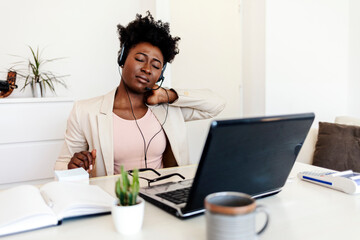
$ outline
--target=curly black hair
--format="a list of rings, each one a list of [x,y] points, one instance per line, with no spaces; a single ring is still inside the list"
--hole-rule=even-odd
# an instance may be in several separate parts
[[[120,43],[120,49],[125,47],[123,55],[123,60],[127,57],[129,50],[137,44],[143,42],[147,42],[159,48],[161,51],[164,58],[164,63],[169,62],[171,63],[175,56],[175,55],[179,53],[178,45],[179,37],[171,37],[170,32],[169,23],[163,23],[161,20],[155,21],[153,17],[149,11],[147,11],[147,16],[142,17],[142,14],[137,14],[135,20],[131,22],[125,27],[119,24],[117,27]],[[121,49],[119,53],[120,56]]]

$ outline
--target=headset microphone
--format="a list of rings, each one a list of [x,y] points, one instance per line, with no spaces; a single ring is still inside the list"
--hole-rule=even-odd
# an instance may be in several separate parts
[[[161,81],[159,86],[157,88],[153,88],[145,87],[146,92],[147,91],[158,90],[160,87],[161,89],[162,84],[164,80],[164,77],[161,77],[163,78],[159,81]]]
[[[154,89],[146,87],[145,88],[146,91],[158,90],[160,87],[161,86],[158,87]]]

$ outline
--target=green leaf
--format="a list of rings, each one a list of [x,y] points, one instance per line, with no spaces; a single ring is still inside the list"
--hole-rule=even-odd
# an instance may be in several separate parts
[[[121,166],[120,169],[121,177],[116,181],[115,190],[116,195],[119,199],[120,204],[124,206],[128,205],[132,205],[136,204],[137,197],[139,192],[139,172],[136,168],[133,172],[132,182],[130,185],[130,182],[127,171],[125,171],[123,166]]]
[[[136,204],[137,197],[139,190],[140,186],[139,188],[139,176],[138,178],[139,174],[138,169],[135,169],[133,172],[133,176],[131,188],[132,198],[131,204],[133,205]]]
[[[120,198],[121,190],[120,189],[120,185],[121,183],[119,178],[116,182],[115,187],[115,191],[117,198]]]
[[[55,90],[56,84],[62,85],[63,87],[67,88],[66,82],[63,80],[70,75],[57,75],[50,71],[44,71],[43,66],[48,63],[63,59],[63,57],[54,58],[50,59],[42,59],[41,56],[44,49],[40,50],[39,46],[36,49],[28,45],[28,49],[29,49],[31,53],[30,58],[20,57],[22,56],[12,55],[13,56],[24,60],[15,62],[11,68],[12,71],[16,71],[19,78],[22,78],[26,81],[21,89],[22,92],[30,83],[39,82],[44,81],[43,90],[49,89],[56,94]]]

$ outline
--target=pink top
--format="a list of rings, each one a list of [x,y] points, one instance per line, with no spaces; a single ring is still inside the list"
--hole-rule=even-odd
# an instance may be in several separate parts
[[[145,168],[145,156],[144,141],[140,132],[136,124],[135,120],[125,120],[113,113],[114,133],[114,174],[120,174],[120,166],[123,165],[125,170],[130,170],[136,168]],[[147,150],[146,157],[147,155],[147,167],[156,169],[158,168],[162,168],[162,156],[166,146],[166,139],[164,131],[162,130],[159,122],[150,109],[149,108],[145,115],[141,118],[136,120],[144,136]],[[149,144],[150,139],[152,139],[150,145]],[[152,137],[156,134],[156,137]]]

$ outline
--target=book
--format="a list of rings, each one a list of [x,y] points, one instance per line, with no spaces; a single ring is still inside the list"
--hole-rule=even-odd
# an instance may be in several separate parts
[[[98,186],[81,183],[61,182],[51,182],[44,185],[39,188],[31,185],[23,185],[8,189],[0,192],[0,236],[45,227],[59,225],[63,219],[109,212],[117,200]]]

